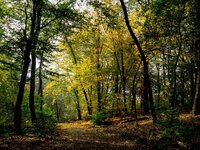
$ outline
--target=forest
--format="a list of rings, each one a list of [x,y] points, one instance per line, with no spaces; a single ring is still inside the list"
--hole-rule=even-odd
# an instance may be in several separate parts
[[[14,150],[33,150],[48,149],[52,150],[63,149],[141,149],[169,150],[174,149],[200,149],[200,19],[200,1],[196,0],[0,0],[0,149]]]

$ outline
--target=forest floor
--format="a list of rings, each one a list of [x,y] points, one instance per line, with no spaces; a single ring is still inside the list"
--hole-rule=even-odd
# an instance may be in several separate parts
[[[152,124],[151,119],[147,117],[143,120],[139,121],[139,126],[135,127],[135,122],[124,117],[120,118],[113,118],[109,120],[111,124],[109,125],[102,125],[100,126],[94,125],[89,121],[79,121],[68,123],[59,123],[56,132],[51,135],[45,136],[28,135],[18,136],[0,136],[0,150],[75,150],[108,150],[125,150],[138,149],[142,150],[157,149],[163,150],[168,149],[168,150],[185,149],[195,149],[200,150],[200,116],[194,117],[188,114],[184,114],[186,115],[181,115],[181,124],[175,128],[170,128],[164,129],[158,126]]]

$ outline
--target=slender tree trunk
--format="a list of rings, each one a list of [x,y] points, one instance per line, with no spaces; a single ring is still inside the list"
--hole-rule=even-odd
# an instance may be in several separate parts
[[[31,63],[32,61],[31,66],[31,73],[30,86],[30,90],[29,101],[29,105],[31,116],[32,123],[35,123],[36,121],[36,116],[34,102],[35,86],[35,75],[36,61],[36,57],[35,50],[32,50],[31,55],[32,60]]]
[[[121,53],[121,75],[122,89],[123,100],[124,108],[124,113],[127,114],[128,112],[127,107],[126,92],[126,79],[125,75],[124,60],[123,51],[121,51],[120,55]]]
[[[181,107],[184,107],[185,105],[185,79],[184,72],[184,68],[182,67],[180,71],[181,75],[180,76],[181,84],[180,82],[181,86],[180,90],[181,102]]]
[[[160,85],[161,87],[160,82],[160,67],[158,63],[156,67],[157,67],[157,103],[159,107],[160,103],[160,90],[161,92]]]
[[[116,75],[115,82],[114,94],[115,92],[115,99],[114,103],[116,103],[115,114],[115,116],[119,116],[120,112],[119,107],[119,96],[118,98],[119,92],[119,84],[118,86],[119,82],[119,78],[117,73]]]
[[[135,118],[136,122],[136,126],[138,126],[138,119],[137,112],[136,97],[136,87],[135,89],[136,86],[135,85],[138,72],[140,68],[141,62],[140,60],[140,62],[137,69],[135,74],[134,77],[133,81],[132,82],[132,88],[131,92],[132,96],[132,109],[131,107],[132,111],[131,111],[132,113],[134,109]]]
[[[46,125],[45,124],[45,121],[43,113],[43,86],[42,73],[43,59],[43,53],[40,54],[40,59],[39,72],[38,79],[39,77],[39,82],[38,95],[40,98],[40,115],[39,118],[40,116],[42,126]]]
[[[191,64],[191,68],[188,69],[190,69],[189,73],[190,71],[190,103],[193,104],[195,95],[195,82],[194,77],[195,73],[194,69],[195,71],[194,65],[194,61],[192,61]]]
[[[196,88],[194,101],[193,105],[192,114],[195,115],[200,115],[200,40],[199,36],[200,38],[200,32],[199,34],[200,28],[200,1],[194,1],[193,8],[193,9],[195,12],[195,16],[194,25],[196,32],[196,36],[197,40],[195,42],[194,53],[196,61],[197,66],[196,77]]]
[[[33,42],[31,54],[32,61],[30,62],[32,62],[31,67],[31,74],[30,87],[29,104],[31,115],[32,124],[33,123],[37,122],[36,121],[36,116],[34,103],[35,91],[35,79],[36,69],[35,71],[36,67],[36,46],[37,44],[40,31],[41,18],[42,14],[41,1],[39,0],[37,1],[36,2],[36,20],[35,24],[36,22],[35,32],[34,30],[35,38],[34,37]]]
[[[137,114],[136,101],[136,95],[135,84],[135,80],[133,80],[132,83],[132,91],[131,89],[132,93],[132,111],[134,108],[134,113],[136,122],[136,126],[138,126],[138,118]]]
[[[196,115],[200,115],[200,39],[198,39],[195,44],[196,53],[197,63],[197,72],[196,87],[196,91],[194,101],[192,110],[192,114]]]
[[[39,74],[39,83],[38,94],[40,97],[40,110],[42,113],[43,109],[43,88],[42,73],[43,59],[43,54],[41,54],[40,59]]]
[[[101,85],[99,81],[97,81],[97,101],[98,103],[97,108],[99,112],[100,110],[101,112],[102,108],[101,104],[102,106],[101,101]]]
[[[178,53],[176,57],[175,63],[172,70],[172,84],[171,88],[172,86],[171,92],[170,101],[172,108],[175,108],[175,106],[177,99],[177,76],[176,72],[179,59],[181,54],[182,48],[183,36],[182,38],[181,25],[182,19],[185,11],[185,7],[186,1],[182,10],[182,13],[179,19],[178,23],[178,27],[179,41]]]
[[[34,46],[33,43],[37,44],[38,43],[34,41],[37,41],[39,34],[40,33],[36,30],[40,22],[40,19],[37,18],[39,14],[39,17],[41,12],[40,4],[40,0],[36,1],[37,0],[33,0],[32,15],[31,22],[31,26],[30,37],[27,39],[26,44],[26,48],[24,54],[24,60],[20,83],[19,88],[17,99],[15,106],[14,124],[14,132],[17,134],[21,134],[22,130],[21,132],[21,107],[23,99],[24,93],[24,89],[25,87],[28,70],[29,65],[30,63],[30,59],[29,57],[31,53]]]
[[[76,97],[77,101],[76,105],[78,116],[78,120],[82,120],[81,111],[80,102],[78,94],[78,90],[74,89],[74,93]]]
[[[197,76],[196,92],[195,96],[192,110],[192,114],[196,115],[200,115],[200,71],[199,69]]]
[[[98,79],[96,87],[97,87],[97,109],[99,113],[102,109],[101,94],[101,83],[98,78],[99,78],[100,63],[100,52],[98,49],[96,53],[97,57],[96,65],[97,71],[97,79]]]
[[[155,110],[154,105],[152,90],[151,81],[149,75],[148,65],[145,54],[144,53],[140,44],[131,27],[130,24],[127,11],[126,8],[126,7],[123,0],[120,0],[120,1],[124,14],[126,25],[130,33],[130,34],[136,45],[140,54],[141,58],[143,62],[144,72],[144,78],[146,82],[145,87],[146,89],[147,87],[148,97],[149,95],[149,100],[151,112],[153,118],[153,122],[155,123],[157,119],[156,118]]]
[[[55,103],[56,113],[58,123],[60,120],[60,115],[58,105],[58,101],[56,99]]]
[[[22,72],[21,79],[20,81],[18,94],[17,99],[15,106],[14,115],[14,130],[15,134],[20,134],[22,133],[21,128],[21,118],[22,112],[21,107],[24,94],[24,89],[25,87],[27,74],[30,61],[29,55],[30,55],[31,46],[32,42],[30,41],[27,42],[27,47],[25,52],[24,55],[24,60]]]
[[[144,77],[143,82],[143,86],[144,84],[143,89],[143,115],[148,115],[149,113],[149,101],[148,86],[148,82],[146,77]]]
[[[81,86],[82,91],[84,95],[86,101],[88,113],[91,117],[92,114],[92,105],[89,99],[88,98],[87,92],[86,91],[80,79],[79,79]],[[66,41],[70,48],[70,50],[72,54],[74,60],[74,64],[77,64],[78,63],[76,57],[75,52],[74,54],[74,50],[71,44],[66,37]]]
[[[82,91],[84,95],[86,101],[88,113],[91,117],[92,114],[92,108],[89,100],[86,92],[84,88],[83,89],[83,85],[81,85],[82,87]]]

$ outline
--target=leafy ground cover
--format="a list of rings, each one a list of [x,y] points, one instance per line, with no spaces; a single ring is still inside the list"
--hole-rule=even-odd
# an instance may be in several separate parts
[[[0,149],[3,150],[43,150],[59,150],[82,149],[93,150],[111,149],[116,150],[143,149],[162,149],[160,150],[169,149],[200,149],[200,116],[194,117],[188,114],[184,114],[186,115],[181,115],[181,120],[179,124],[170,128],[165,128],[158,125],[153,125],[151,119],[147,117],[139,122],[139,126],[137,127],[135,126],[135,122],[128,117],[116,118],[109,119],[110,125],[94,125],[89,121],[79,121],[67,123],[59,123],[57,128],[55,132],[50,135],[42,136],[31,135],[15,136],[0,136]]]

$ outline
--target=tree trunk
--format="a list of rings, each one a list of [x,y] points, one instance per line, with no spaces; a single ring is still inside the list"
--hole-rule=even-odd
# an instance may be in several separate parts
[[[121,51],[120,55],[121,53],[121,75],[122,89],[123,100],[124,108],[124,113],[127,114],[128,113],[127,109],[126,94],[126,79],[125,75],[124,60],[123,51]]]
[[[80,104],[80,100],[78,94],[78,90],[74,89],[74,93],[76,97],[77,101],[76,105],[78,116],[78,120],[82,120],[81,111]]]
[[[119,84],[118,86],[119,82],[119,78],[117,73],[116,75],[115,82],[114,94],[115,92],[115,101],[112,103],[116,103],[115,114],[115,116],[119,116],[120,115],[119,104],[119,96],[118,98],[119,94]]]
[[[181,86],[180,90],[181,102],[180,100],[181,104],[181,107],[184,107],[185,105],[185,82],[184,69],[182,66],[180,72],[181,73],[180,78],[181,84],[180,82]]]
[[[172,108],[174,108],[177,100],[177,76],[176,72],[178,63],[181,53],[182,49],[182,45],[183,39],[181,29],[181,24],[185,10],[185,6],[186,2],[184,3],[184,7],[183,7],[181,15],[178,21],[178,26],[179,42],[178,53],[176,57],[175,63],[172,70],[172,83],[171,81],[172,85],[171,92],[170,101]]]
[[[60,114],[58,106],[58,101],[56,99],[55,103],[56,113],[58,123],[60,120]]]
[[[92,114],[92,108],[89,100],[86,92],[85,89],[84,89],[82,84],[81,83],[82,89],[82,91],[84,95],[86,101],[88,113],[90,117]]]
[[[97,108],[98,112],[102,110],[101,101],[101,85],[99,81],[97,81],[97,104],[98,102]]]
[[[36,121],[36,116],[34,102],[35,86],[35,76],[36,60],[36,56],[34,48],[31,53],[32,62],[31,67],[31,73],[30,86],[30,90],[29,101],[29,105],[31,116],[32,123],[35,123]]]
[[[157,104],[159,107],[160,103],[160,93],[161,89],[159,88],[161,88],[160,81],[160,68],[159,64],[156,65],[157,69]]]
[[[134,110],[134,113],[136,122],[136,126],[138,126],[138,118],[137,114],[136,101],[136,96],[135,83],[135,78],[132,82],[132,91],[131,89],[132,93],[132,110]]]
[[[148,95],[150,104],[151,114],[153,118],[153,122],[155,123],[157,119],[156,118],[155,110],[154,105],[152,90],[151,81],[149,75],[148,65],[145,54],[144,53],[140,44],[131,27],[130,24],[127,11],[126,8],[126,7],[123,0],[120,0],[120,1],[124,14],[126,25],[130,33],[130,34],[136,45],[140,54],[141,58],[143,62],[144,72],[144,80],[146,81],[145,88],[147,88]]]
[[[40,24],[41,10],[40,0],[36,1],[37,0],[33,0],[32,15],[31,22],[31,26],[30,37],[27,39],[26,44],[26,48],[24,54],[24,60],[21,78],[19,88],[17,99],[15,107],[14,124],[14,132],[17,134],[21,134],[21,107],[23,99],[24,94],[24,90],[27,76],[29,64],[30,64],[30,59],[29,57],[32,51],[32,50],[37,43],[36,41],[37,41],[39,34],[39,30],[38,32],[37,28],[39,29]]]
[[[30,55],[31,46],[32,42],[30,41],[27,42],[27,47],[25,52],[24,55],[24,60],[22,72],[21,79],[20,81],[18,94],[17,99],[15,106],[14,115],[14,130],[15,134],[20,134],[22,133],[21,128],[21,114],[22,112],[21,107],[24,94],[24,89],[25,87],[27,74],[30,61],[29,55]]]
[[[92,114],[92,105],[89,99],[88,98],[87,93],[80,79],[78,80],[80,80],[81,88],[85,98],[87,106],[87,108],[89,116],[93,115]],[[66,41],[69,47],[74,60],[74,64],[77,64],[78,63],[76,57],[75,52],[74,54],[74,50],[71,44],[66,37]]]
[[[199,20],[200,16],[200,1],[195,1],[193,5],[194,8],[193,8],[195,12],[195,19],[194,24],[196,32],[197,32],[196,35],[197,40],[195,42],[195,50],[194,52],[196,60],[197,68],[196,85],[196,91],[193,105],[192,114],[196,115],[200,115],[200,40],[199,36],[200,38],[200,33],[197,31],[200,31],[200,18]]]
[[[98,79],[97,83],[96,88],[97,86],[97,109],[99,113],[102,109],[101,96],[101,83],[98,78],[99,78],[100,63],[100,52],[101,51],[97,50],[96,54],[97,56],[96,68],[97,66],[96,70],[97,68],[97,81]]]
[[[36,121],[36,116],[34,102],[35,95],[34,97],[35,91],[35,78],[36,70],[35,72],[36,66],[36,47],[38,40],[40,30],[41,18],[42,12],[41,12],[42,10],[40,5],[40,0],[37,2],[36,3],[36,25],[34,33],[35,35],[33,36],[35,36],[33,40],[33,42],[31,54],[32,59],[31,63],[32,61],[31,68],[31,72],[30,89],[29,104],[31,115],[32,124],[33,123],[37,122]]]
[[[149,102],[148,87],[148,82],[146,77],[144,77],[143,82],[143,86],[144,84],[143,89],[143,115],[148,115],[149,113]]]
[[[196,115],[200,115],[200,71],[199,69],[197,76],[196,92],[195,96],[192,110],[192,114]]]
[[[196,42],[195,47],[196,51],[197,65],[197,74],[196,87],[196,91],[194,101],[192,110],[192,114],[196,115],[200,115],[200,40],[199,38]]]
[[[41,54],[40,59],[39,74],[39,83],[38,94],[40,97],[40,110],[42,113],[43,107],[43,87],[42,76],[42,72],[43,58],[43,54]]]

